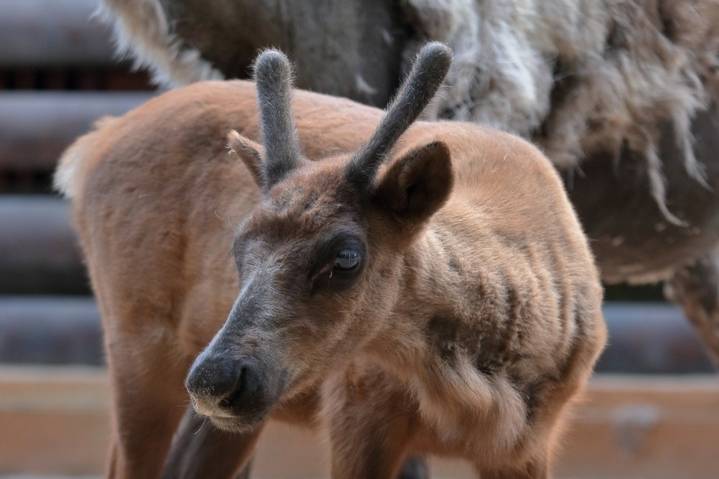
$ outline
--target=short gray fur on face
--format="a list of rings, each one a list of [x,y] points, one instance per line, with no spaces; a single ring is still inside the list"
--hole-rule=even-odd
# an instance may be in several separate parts
[[[288,59],[281,51],[270,49],[261,53],[256,60],[254,68],[254,74],[257,90],[259,109],[261,113],[261,119],[262,141],[265,149],[264,176],[264,187],[268,190],[276,183],[286,176],[288,172],[298,165],[300,158],[299,145],[295,128],[290,109],[290,102],[292,86],[292,70]]]
[[[431,100],[447,74],[452,60],[452,51],[445,45],[438,42],[432,42],[425,45],[420,51],[410,72],[371,139],[352,159],[347,172],[349,182],[361,191],[369,187],[380,165],[392,147],[399,138],[416,119]]]

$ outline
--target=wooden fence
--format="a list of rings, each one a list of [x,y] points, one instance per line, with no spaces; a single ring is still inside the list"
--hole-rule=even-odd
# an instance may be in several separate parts
[[[713,376],[646,376],[600,375],[594,379],[586,397],[577,408],[568,430],[557,465],[558,476],[563,478],[586,479],[648,478],[657,479],[715,479],[719,470],[719,383]],[[0,373],[0,473],[71,474],[84,475],[101,473],[107,449],[109,396],[104,371],[93,368],[3,367]],[[328,477],[327,449],[322,440],[312,433],[280,424],[272,424],[263,435],[255,463],[257,478],[315,478]],[[472,473],[464,463],[433,459],[432,467],[435,478],[470,478]]]

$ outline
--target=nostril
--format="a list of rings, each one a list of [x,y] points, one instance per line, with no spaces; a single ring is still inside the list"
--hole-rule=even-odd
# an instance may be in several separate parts
[[[242,403],[246,401],[248,397],[252,395],[252,392],[248,386],[251,381],[249,381],[251,374],[247,366],[241,367],[236,380],[234,389],[225,397],[219,403],[221,408],[234,410],[242,408]]]
[[[248,370],[247,366],[242,366],[239,370],[234,387],[227,396],[222,399],[219,403],[219,406],[225,409],[236,409],[248,392],[247,388]]]

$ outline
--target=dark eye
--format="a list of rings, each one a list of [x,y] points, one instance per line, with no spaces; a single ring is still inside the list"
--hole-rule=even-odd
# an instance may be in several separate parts
[[[344,249],[339,252],[335,258],[334,263],[334,270],[349,271],[355,269],[360,263],[360,254],[357,250],[351,249]]]

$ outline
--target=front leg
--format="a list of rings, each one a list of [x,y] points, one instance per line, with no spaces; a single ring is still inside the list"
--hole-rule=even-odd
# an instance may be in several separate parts
[[[182,415],[182,409],[177,406],[183,403],[186,397],[182,383],[186,366],[165,354],[173,345],[143,345],[133,336],[125,336],[107,331],[109,374],[113,393],[112,432],[109,459],[106,475],[107,479],[156,479],[160,475],[164,459],[170,447],[173,434]]]
[[[407,452],[416,427],[416,405],[406,392],[388,386],[380,373],[351,383],[343,378],[331,382],[327,387],[324,399],[327,403],[325,410],[329,411],[329,430],[332,453],[332,479],[392,479],[397,477]],[[419,471],[420,475],[425,472],[423,467]]]
[[[166,479],[190,479],[200,477],[210,479],[250,479],[250,459],[260,433],[262,426],[246,433],[231,433],[220,430],[213,426],[208,420],[196,414],[190,405],[187,410],[175,436],[162,477]]]

